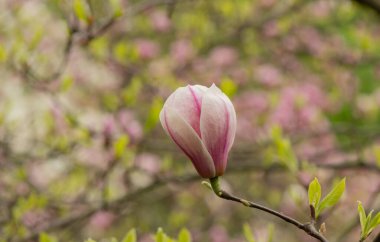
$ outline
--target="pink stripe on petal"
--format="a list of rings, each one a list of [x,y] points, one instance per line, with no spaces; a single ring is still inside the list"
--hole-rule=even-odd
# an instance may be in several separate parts
[[[197,114],[200,118],[201,110],[201,102],[200,98],[202,97],[197,97],[196,93],[195,92],[191,86],[189,85],[188,84],[188,88],[194,100],[197,111]]]
[[[162,111],[160,115],[160,119],[163,124],[164,128],[173,140],[182,151],[189,157],[197,171],[202,177],[206,178],[210,178],[215,176],[215,170],[213,162],[211,157],[206,148],[199,137],[190,125],[177,113],[175,109],[169,107],[165,107]]]
[[[178,88],[175,92],[171,94],[165,103],[165,106],[169,107],[174,108],[177,112],[196,132],[199,136],[201,135],[199,121],[200,123],[201,103],[202,98],[204,91],[205,93],[205,88],[201,88],[196,85],[194,86],[190,86]]]

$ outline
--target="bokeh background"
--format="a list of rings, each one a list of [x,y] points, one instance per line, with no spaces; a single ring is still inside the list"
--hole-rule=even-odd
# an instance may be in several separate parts
[[[346,192],[340,204],[323,214],[320,223],[325,222],[327,237],[336,242],[358,241],[360,232],[357,211],[357,199],[367,208],[379,209],[380,139],[380,4],[375,0],[314,0],[223,0],[217,1],[195,0],[0,0],[0,242],[38,241],[38,235],[43,232],[62,241],[83,241],[90,237],[95,239],[120,237],[135,227],[140,241],[152,241],[152,235],[160,226],[173,238],[185,226],[191,233],[193,241],[242,242],[250,229],[258,242],[281,241],[314,241],[304,233],[272,216],[218,198],[204,186],[189,161],[165,134],[159,124],[158,115],[167,96],[178,87],[189,84],[218,85],[231,99],[237,111],[238,131],[222,186],[227,190],[280,211],[304,222],[310,220],[306,186],[317,176],[325,194],[342,176],[347,178]]]

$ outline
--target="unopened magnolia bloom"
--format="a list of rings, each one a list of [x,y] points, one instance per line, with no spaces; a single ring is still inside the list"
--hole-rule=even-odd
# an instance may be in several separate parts
[[[168,97],[160,114],[160,120],[163,127],[166,132],[183,152],[189,157],[197,171],[203,178],[211,178],[223,175],[227,164],[227,158],[235,137],[236,129],[236,113],[233,105],[227,96],[217,87],[214,84],[209,88],[199,85],[189,85],[185,87],[180,87]]]

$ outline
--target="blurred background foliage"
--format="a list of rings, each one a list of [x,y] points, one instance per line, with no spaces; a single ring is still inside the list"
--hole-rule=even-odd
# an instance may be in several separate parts
[[[165,99],[177,87],[189,84],[218,85],[233,101],[238,115],[238,131],[223,184],[226,189],[304,221],[308,220],[307,184],[316,176],[323,186],[330,187],[342,177],[347,177],[346,193],[339,206],[321,215],[320,220],[326,223],[326,235],[334,241],[357,241],[360,227],[356,210],[356,200],[362,201],[366,208],[380,209],[378,198],[380,165],[380,44],[380,8],[375,0],[318,0],[314,1],[300,0],[218,0],[0,0],[0,241],[83,241],[89,238],[121,238],[134,227],[140,241],[152,241],[159,226],[174,237],[186,226],[194,241],[226,242],[231,241],[312,241],[306,234],[266,214],[220,200],[204,187],[187,159],[164,134],[157,118]]]

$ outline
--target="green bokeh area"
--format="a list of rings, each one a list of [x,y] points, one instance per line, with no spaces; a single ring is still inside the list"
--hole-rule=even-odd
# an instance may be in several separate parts
[[[218,86],[231,100],[237,113],[237,129],[235,141],[229,155],[228,165],[220,184],[226,191],[271,208],[304,223],[312,222],[311,205],[315,207],[316,230],[324,231],[330,242],[356,241],[368,236],[367,241],[373,241],[377,234],[377,213],[380,208],[378,193],[380,154],[380,52],[379,38],[380,5],[376,0],[330,1],[293,0],[289,1],[261,0],[108,0],[0,0],[0,242],[57,242],[61,241],[160,242],[226,242],[315,241],[303,231],[269,214],[218,198],[196,171],[189,160],[166,134],[160,125],[159,115],[167,97],[179,87],[189,85]]]

